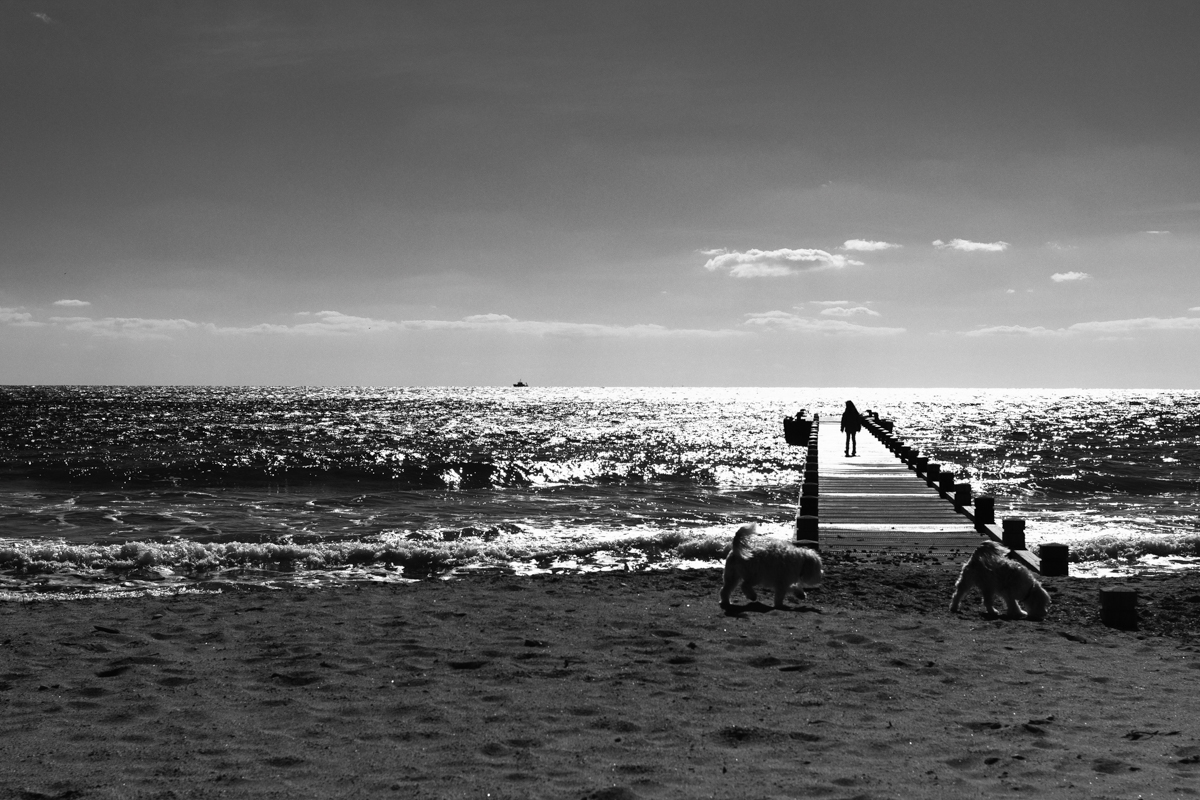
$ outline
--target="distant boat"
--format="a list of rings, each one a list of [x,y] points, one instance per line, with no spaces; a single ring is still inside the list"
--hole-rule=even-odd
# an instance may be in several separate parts
[[[514,382],[513,387],[526,387],[529,385],[523,381],[519,381],[515,383]]]

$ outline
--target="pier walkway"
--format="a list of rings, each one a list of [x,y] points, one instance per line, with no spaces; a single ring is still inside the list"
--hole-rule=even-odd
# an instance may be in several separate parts
[[[1067,575],[1067,546],[1054,543],[1044,543],[1038,556],[1025,549],[1025,520],[1007,517],[999,526],[994,517],[995,499],[987,496],[973,497],[970,484],[957,482],[956,474],[923,456],[893,433],[893,424],[869,412],[857,437],[857,457],[844,456],[844,438],[836,418],[821,422],[805,421],[800,416],[784,420],[785,437],[790,445],[808,446],[796,524],[796,542],[827,550],[941,555],[952,557],[969,554],[984,540],[998,541],[1010,550],[1008,556],[1045,575]]]
[[[955,510],[954,505],[885,447],[865,428],[857,434],[858,457],[843,457],[844,434],[839,431],[837,419],[827,418],[818,427],[819,542],[822,550],[921,553],[951,556],[967,555],[988,538],[976,531],[973,521]]]

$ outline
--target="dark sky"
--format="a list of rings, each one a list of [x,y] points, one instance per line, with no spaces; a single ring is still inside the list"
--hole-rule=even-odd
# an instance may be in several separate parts
[[[523,379],[541,384],[1125,386],[1200,387],[1200,371],[1181,367],[1200,354],[1200,96],[1200,5],[1190,2],[506,2],[19,2],[0,4],[0,369],[4,382],[491,384]]]

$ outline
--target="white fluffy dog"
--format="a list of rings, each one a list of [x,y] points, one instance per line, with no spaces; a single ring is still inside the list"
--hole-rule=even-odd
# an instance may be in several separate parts
[[[958,579],[950,608],[951,613],[957,613],[962,599],[972,587],[979,588],[986,612],[1006,615],[1011,618],[1027,618],[1037,621],[1043,619],[1051,602],[1050,596],[1027,567],[1007,557],[1005,548],[994,542],[988,541],[979,545],[964,566]],[[1003,600],[1006,605],[1005,613],[996,604],[997,599]],[[1024,604],[1029,612],[1023,611],[1018,603]]]
[[[819,556],[814,550],[776,539],[752,545],[750,539],[757,534],[757,524],[750,524],[740,528],[735,534],[731,551],[726,561],[724,571],[724,583],[721,593],[721,606],[728,606],[731,592],[740,582],[745,595],[752,601],[758,599],[754,589],[755,585],[773,588],[775,593],[774,607],[782,608],[789,589],[794,587],[797,598],[806,597],[803,587],[820,587],[822,580],[822,564]]]

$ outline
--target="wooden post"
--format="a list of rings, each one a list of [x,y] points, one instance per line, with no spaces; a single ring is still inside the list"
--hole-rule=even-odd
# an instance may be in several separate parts
[[[994,513],[995,498],[988,496],[979,496],[974,499],[974,516],[976,524],[994,524],[995,520]]]
[[[1137,630],[1138,626],[1137,605],[1138,594],[1136,589],[1121,587],[1099,589],[1101,621],[1107,626],[1124,630]]]
[[[818,517],[818,497],[809,495],[800,497],[800,516],[807,516]]]
[[[939,472],[938,485],[940,490],[948,494],[953,492],[956,477],[954,472],[949,470],[943,470]]]
[[[956,507],[965,507],[971,504],[972,492],[972,486],[968,483],[958,483],[954,485],[954,503]]]
[[[930,460],[928,456],[921,456],[914,458],[914,466],[917,472],[923,474],[927,468]]]
[[[801,497],[818,497],[818,483],[805,481],[802,485]]]
[[[1023,518],[1007,517],[1002,520],[1002,536],[1003,544],[1010,549],[1021,550],[1025,549],[1025,533],[1026,523]]]
[[[797,517],[796,524],[796,541],[801,544],[815,548],[819,548],[818,518],[812,515],[802,515]]]
[[[941,467],[941,463],[934,463],[930,462],[926,467],[925,477],[928,482],[935,485],[938,483]]]
[[[1044,543],[1039,548],[1039,554],[1041,566],[1040,573],[1044,576],[1068,576],[1068,546],[1060,543]]]

